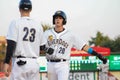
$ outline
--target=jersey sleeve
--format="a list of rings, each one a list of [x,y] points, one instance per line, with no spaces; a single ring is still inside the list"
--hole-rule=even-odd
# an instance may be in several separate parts
[[[47,39],[46,41],[45,37],[42,27],[41,28],[41,39],[40,37],[41,41],[40,39],[40,45],[45,45],[47,43]]]
[[[17,40],[17,33],[18,31],[17,30],[16,21],[12,21],[10,25],[9,26],[7,36],[6,36],[8,40],[12,40],[16,42]]]
[[[82,40],[78,37],[80,36],[73,35],[72,39],[73,43],[73,47],[79,50],[82,50],[83,46],[85,46],[86,43]]]
[[[48,42],[47,44],[48,38],[47,40],[48,36],[49,32],[50,34],[50,30],[46,30],[43,35],[44,38],[42,39],[45,39],[46,43],[45,45],[48,46]]]

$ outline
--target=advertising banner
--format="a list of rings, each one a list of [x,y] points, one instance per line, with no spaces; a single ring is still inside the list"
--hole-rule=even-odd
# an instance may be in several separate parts
[[[101,47],[92,47],[95,51],[105,56],[109,56],[110,54],[110,49],[109,48]],[[74,48],[72,48],[71,51],[71,56],[89,56],[91,55],[86,52],[81,50],[77,50]]]
[[[110,55],[109,57],[109,61],[110,67],[109,65],[110,69],[111,70],[119,70],[120,72],[120,55]]]
[[[69,79],[67,80],[96,80],[95,75],[95,73],[93,72],[73,72],[75,73],[71,72],[70,71]],[[47,73],[40,73],[40,80],[48,80],[47,75]]]
[[[95,80],[94,73],[95,72],[71,72],[69,76],[69,80]]]

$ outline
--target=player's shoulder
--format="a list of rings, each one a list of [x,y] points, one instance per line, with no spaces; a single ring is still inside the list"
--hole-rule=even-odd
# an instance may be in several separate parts
[[[21,17],[19,18],[14,19],[10,22],[13,23],[15,23],[16,24],[20,22],[21,22]]]
[[[44,31],[44,35],[48,36],[48,35],[52,34],[52,29],[54,28],[49,28],[51,29],[48,29]]]
[[[15,22],[19,21],[20,18],[15,18],[11,20],[11,22]]]
[[[72,32],[73,31],[67,28],[65,28],[67,33],[69,33],[72,37],[74,33]]]
[[[54,28],[52,27],[50,28],[45,30],[45,33],[47,33],[51,32]]]
[[[36,26],[42,28],[42,26],[39,20],[36,19],[31,17],[26,18],[31,21],[29,22],[32,24],[34,24],[34,28]]]
[[[12,19],[10,22],[10,26],[14,27],[14,25],[16,25],[19,19]]]

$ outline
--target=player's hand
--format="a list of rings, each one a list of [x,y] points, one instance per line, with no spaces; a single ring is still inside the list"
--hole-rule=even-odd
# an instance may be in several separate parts
[[[97,54],[97,56],[103,63],[104,64],[108,63],[107,62],[107,58],[106,58],[102,55],[101,54]]]
[[[107,62],[107,58],[104,57],[102,60],[103,64],[106,64]]]
[[[7,78],[10,74],[10,68],[9,64],[5,63],[4,66],[4,70],[3,70],[5,74],[5,75]]]
[[[45,46],[47,45],[44,45],[40,46],[40,49],[41,53],[46,53],[50,55],[53,54],[54,50],[53,48],[47,47]]]
[[[52,48],[48,48],[46,51],[46,53],[50,55],[54,53],[54,49]]]

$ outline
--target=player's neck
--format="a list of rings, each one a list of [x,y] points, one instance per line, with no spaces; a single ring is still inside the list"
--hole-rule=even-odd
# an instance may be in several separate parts
[[[28,11],[22,11],[21,9],[20,14],[21,12],[21,17],[25,17],[23,16],[29,17],[30,16],[30,12]]]
[[[59,33],[65,30],[65,28],[63,27],[55,27],[54,30],[58,33]]]
[[[24,13],[20,15],[22,16],[20,17],[25,17],[23,16],[29,17],[30,15],[31,14]]]

